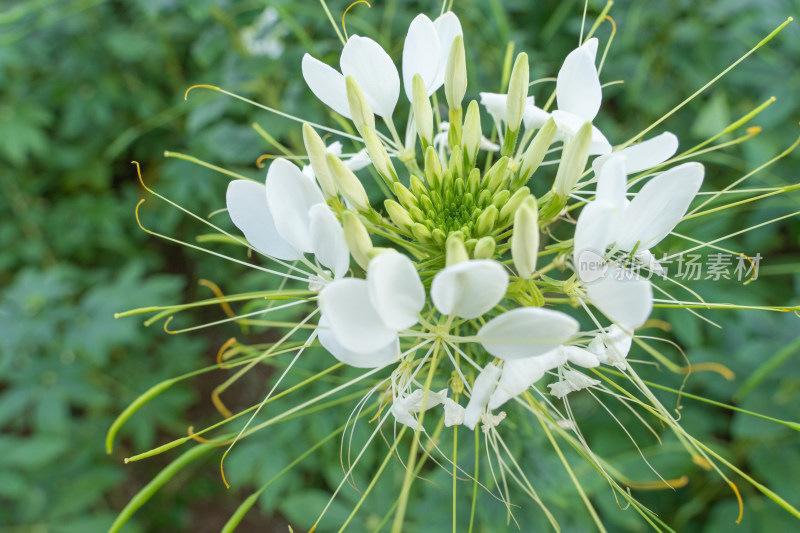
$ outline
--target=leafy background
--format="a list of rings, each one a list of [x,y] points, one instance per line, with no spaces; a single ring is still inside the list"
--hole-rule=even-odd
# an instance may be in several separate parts
[[[205,215],[221,207],[228,177],[162,154],[175,149],[251,176],[264,175],[253,162],[271,147],[251,128],[254,121],[290,148],[301,148],[297,125],[230,99],[198,91],[184,102],[183,91],[193,83],[211,83],[303,117],[330,117],[305,87],[298,66],[305,50],[334,62],[340,45],[316,1],[12,0],[0,6],[0,491],[0,532],[104,532],[131,496],[167,464],[167,457],[123,466],[121,459],[217,419],[208,392],[225,377],[213,374],[172,387],[128,422],[112,456],[104,454],[103,439],[110,422],[130,401],[157,382],[210,363],[223,340],[241,332],[225,328],[172,337],[135,319],[114,320],[114,312],[152,303],[175,303],[211,296],[197,281],[210,278],[228,292],[264,288],[264,277],[143,235],[132,217],[141,191],[129,161],[141,161],[147,183],[194,212]],[[603,72],[603,81],[626,80],[607,89],[599,126],[616,142],[645,127],[713,77],[789,16],[800,13],[798,1],[664,0],[655,2],[618,1],[611,12],[619,28]],[[720,330],[679,311],[658,315],[671,323],[671,338],[689,349],[690,360],[722,362],[737,374],[732,382],[710,373],[691,377],[686,390],[739,405],[783,419],[800,420],[800,348],[796,315],[737,311],[707,315],[725,327]],[[800,34],[797,23],[665,123],[688,148],[774,95],[778,100],[754,121],[764,131],[750,142],[705,158],[710,183],[721,187],[787,148],[798,135]],[[227,464],[234,488],[224,490],[212,458],[175,478],[126,525],[126,531],[217,531],[243,498],[347,416],[346,405],[315,421],[289,423],[238,445]],[[472,86],[497,91],[506,41],[529,52],[534,78],[554,75],[562,58],[578,41],[581,1],[457,0],[454,7],[466,29]],[[787,428],[687,400],[682,401],[683,424],[797,506],[800,463],[796,434]],[[682,490],[635,493],[678,531],[729,531],[738,512],[735,497],[722,480],[692,464],[668,439],[661,447],[645,436],[643,446],[666,476],[690,475],[690,484]],[[798,305],[800,222],[796,217],[739,237],[731,246],[765,256],[760,279],[749,285],[698,282],[692,286],[711,300],[773,305]],[[265,492],[240,531],[285,531],[287,522],[303,529],[340,478],[337,444],[324,448]],[[567,532],[590,529],[572,487],[540,433],[521,425],[516,447]],[[398,59],[407,22],[418,12],[438,13],[438,3],[385,0],[353,7],[347,19],[349,32],[373,35]],[[683,231],[708,239],[800,209],[800,196],[784,195],[687,225]],[[447,475],[434,469],[426,476],[435,483],[417,483],[407,530],[442,531],[449,529],[450,494]],[[619,450],[620,431],[589,402],[575,402],[597,447],[632,474],[648,475],[629,445]],[[739,482],[746,505],[741,531],[790,531],[797,523],[775,505]],[[606,485],[587,469],[577,470],[611,530],[642,531],[632,512],[620,512]],[[163,233],[190,240],[199,229],[178,212],[150,199],[141,210],[144,223]],[[402,470],[392,466],[352,527],[360,532],[380,521]],[[800,165],[794,153],[750,180],[753,187],[797,183]],[[232,407],[249,405],[261,396],[269,369],[258,369],[225,398]],[[503,506],[483,496],[478,531],[495,531],[507,522]],[[255,35],[274,57],[256,54],[242,34],[267,10],[269,14]],[[330,512],[331,524],[343,520],[359,497],[347,490]],[[529,504],[517,513],[525,529],[541,523],[541,514]],[[363,460],[362,482],[383,456],[370,451]],[[337,19],[349,2],[331,1]],[[325,367],[327,362],[306,363],[308,371]],[[603,4],[591,1],[589,15],[598,13]],[[753,386],[740,390],[747,377],[756,375]],[[604,23],[598,34],[607,39],[611,27]],[[684,246],[675,238],[664,251]],[[214,312],[193,319],[219,318]]]

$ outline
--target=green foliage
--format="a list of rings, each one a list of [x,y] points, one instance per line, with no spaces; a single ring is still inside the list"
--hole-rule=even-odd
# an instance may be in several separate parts
[[[104,455],[104,435],[114,418],[139,395],[158,382],[209,364],[218,345],[243,331],[233,325],[174,338],[133,318],[114,320],[117,311],[155,303],[178,303],[212,296],[196,279],[211,278],[226,292],[269,289],[260,275],[147,237],[135,224],[132,211],[142,192],[129,161],[140,160],[147,184],[203,217],[222,206],[227,177],[188,162],[163,158],[163,150],[179,150],[259,180],[264,174],[253,163],[262,152],[278,153],[250,127],[255,121],[288,147],[303,146],[297,124],[198,88],[185,103],[183,93],[192,83],[211,83],[287,112],[333,124],[330,112],[305,88],[299,64],[305,50],[334,63],[340,44],[317,2],[268,1],[114,2],[99,0],[18,0],[0,7],[0,332],[0,525],[61,532],[105,531],[132,496],[160,471],[166,462],[122,464],[122,458],[156,446],[212,420],[208,391],[228,376],[221,373],[175,385],[137,413],[123,426],[114,455]],[[603,81],[626,80],[606,89],[599,125],[611,140],[622,141],[652,123],[719,72],[800,7],[796,1],[674,2],[617,2],[612,11],[618,30],[603,71]],[[778,100],[753,122],[765,130],[746,144],[702,158],[714,187],[722,187],[784,150],[797,136],[800,39],[795,25],[663,124],[689,148],[774,95]],[[737,374],[733,382],[708,372],[689,377],[686,391],[727,402],[763,364],[771,370],[737,399],[739,407],[797,422],[800,367],[796,353],[772,358],[796,338],[797,317],[789,313],[717,312],[704,314],[725,327],[721,331],[684,311],[661,314],[692,362],[721,362]],[[346,421],[356,399],[321,414],[310,428],[305,419],[283,422],[236,445],[225,463],[236,492],[226,494],[212,460],[170,481],[122,531],[219,530],[245,497]],[[578,41],[582,2],[516,0],[475,2],[454,2],[468,35],[470,84],[499,90],[506,40],[531,56],[531,79],[554,75],[561,59]],[[683,422],[691,432],[797,505],[796,433],[784,427],[683,398]],[[690,486],[677,491],[637,492],[638,497],[678,531],[729,531],[738,512],[735,496],[720,479],[695,465],[668,439],[661,446],[641,427],[633,434],[664,477],[691,476]],[[761,278],[746,287],[733,282],[692,285],[711,301],[728,301],[734,290],[739,303],[798,305],[800,224],[796,218],[746,234],[735,244],[745,252],[764,255]],[[341,479],[338,439],[333,439],[267,488],[242,524],[307,527]],[[577,493],[538,427],[519,427],[523,440],[508,443],[535,475],[541,493],[568,531],[588,531],[592,522],[575,508]],[[373,35],[398,60],[407,24],[418,11],[438,12],[440,3],[387,1],[355,6],[348,15],[348,31]],[[433,483],[416,483],[407,531],[443,531],[449,529],[450,475],[428,464],[422,474]],[[800,209],[797,195],[776,197],[687,226],[684,232],[705,240]],[[575,412],[593,413],[584,429],[615,466],[637,481],[655,479],[635,452],[615,453],[623,436],[614,421],[589,400],[575,402]],[[621,513],[606,484],[585,466],[575,470],[612,531],[642,531],[632,509]],[[375,528],[395,498],[405,470],[393,463],[354,521],[354,532]],[[794,530],[792,519],[771,502],[739,483],[746,504],[742,531]],[[144,225],[188,241],[201,230],[183,214],[148,199],[141,211]],[[244,408],[264,397],[268,375],[282,371],[285,360],[263,366],[224,396],[231,408]],[[266,5],[275,10],[281,22],[259,30],[283,46],[276,58],[250,53],[240,31],[254,24]],[[773,187],[797,181],[798,157],[793,155],[751,179],[750,187]],[[484,510],[475,531],[497,531],[507,520],[504,506],[482,493],[478,504]],[[322,352],[312,352],[289,381],[292,385],[335,362]],[[343,522],[361,495],[347,486],[328,514],[331,524]],[[368,451],[354,474],[360,489],[365,487],[388,447]],[[516,515],[529,528],[548,527],[539,509],[529,505]],[[342,382],[330,376],[301,393],[304,400]],[[469,490],[465,483],[459,502],[459,524],[469,523]],[[352,445],[356,454],[372,428],[362,420]],[[191,316],[191,324],[222,317],[216,309]],[[531,92],[543,104],[553,84],[542,83]],[[293,396],[275,403],[276,414],[301,402]],[[685,244],[674,238],[659,253],[681,250]],[[350,2],[329,2],[336,19]],[[658,395],[668,407],[677,405],[673,394]],[[566,452],[573,466],[584,464],[576,454]],[[603,39],[611,32],[607,22],[597,31]],[[597,14],[603,3],[592,0],[589,11]],[[224,214],[211,219],[229,228]],[[636,420],[614,410],[631,427]]]

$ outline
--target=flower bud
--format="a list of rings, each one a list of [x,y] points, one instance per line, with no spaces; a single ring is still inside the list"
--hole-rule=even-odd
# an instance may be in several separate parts
[[[476,221],[476,233],[479,235],[487,235],[493,230],[498,217],[499,211],[496,206],[490,205],[486,208],[485,208]]]
[[[361,221],[358,215],[350,210],[345,210],[342,215],[342,222],[345,240],[349,250],[354,259],[362,268],[366,270],[370,259],[369,254],[373,247],[368,231]]]
[[[401,204],[407,209],[413,206],[418,206],[418,201],[416,196],[404,186],[401,182],[397,181],[392,185],[392,189],[395,195]]]
[[[412,175],[410,178],[410,184],[411,192],[414,197],[418,198],[427,191],[427,189],[422,181],[416,176]]]
[[[432,144],[433,134],[433,115],[431,103],[427,93],[427,90],[420,74],[415,74],[413,78],[412,87],[412,105],[414,122],[419,136],[422,143],[423,149]]]
[[[500,210],[509,200],[511,195],[508,189],[502,189],[495,193],[492,197],[492,204]]]
[[[466,64],[464,43],[462,35],[458,35],[453,41],[448,58],[446,67],[444,83],[446,99],[450,110],[460,110],[464,96],[466,92],[467,80]]]
[[[451,266],[460,263],[468,261],[469,257],[464,242],[464,237],[460,230],[452,233],[447,237],[446,246],[446,266]]]
[[[511,241],[511,252],[514,265],[520,278],[528,279],[532,276],[536,269],[540,236],[538,225],[538,208],[536,198],[529,195],[517,210],[514,217],[513,234]]]
[[[418,241],[425,242],[430,242],[432,239],[432,235],[429,229],[424,225],[420,223],[415,223],[411,228],[411,232]]]
[[[554,187],[555,194],[561,202],[565,201],[579,180],[587,164],[590,148],[592,136],[592,125],[589,121],[582,125],[576,134],[566,145],[564,149],[555,180]]]
[[[435,228],[431,233],[433,239],[436,244],[440,246],[444,245],[446,241],[446,234],[439,228]]]
[[[468,190],[473,196],[477,196],[480,186],[480,169],[474,168],[468,176],[466,185]]]
[[[517,179],[519,183],[525,183],[533,174],[538,168],[542,162],[554,138],[557,131],[557,126],[551,117],[537,133],[522,157],[522,161],[518,178]]]
[[[438,189],[442,181],[442,166],[438,155],[433,147],[429,146],[425,154],[424,171],[429,188],[434,189]]]
[[[383,144],[377,135],[374,129],[365,126],[363,133],[364,139],[370,159],[379,174],[390,187],[397,180],[397,174],[389,156]]]
[[[508,166],[510,159],[504,156],[497,161],[488,171],[485,178],[485,188],[489,190],[492,193],[502,187],[508,181],[509,177],[507,173]]]
[[[520,53],[517,57],[513,67],[509,82],[508,95],[506,102],[506,124],[508,129],[512,132],[518,132],[521,124],[525,107],[529,84],[529,65],[527,53]]]
[[[478,152],[482,137],[481,125],[479,107],[477,102],[473,100],[468,107],[464,123],[463,135],[462,140],[465,154],[470,165],[474,165],[477,158]]]
[[[495,240],[491,237],[487,236],[478,240],[475,246],[474,250],[473,255],[475,259],[490,259],[493,257],[496,245]]]
[[[326,198],[337,198],[337,191],[335,182],[328,165],[327,158],[328,152],[324,142],[317,132],[307,123],[303,123],[303,137],[306,150],[310,160],[311,165],[317,180]]]
[[[409,213],[414,220],[418,221],[422,221],[426,218],[424,213],[419,207],[415,206],[407,207]]]
[[[389,216],[393,223],[401,229],[405,230],[411,227],[414,223],[408,211],[395,201],[390,199],[384,200],[384,206],[386,209]]]
[[[499,220],[502,226],[508,223],[512,220],[517,209],[528,196],[530,191],[528,187],[521,187],[512,195],[508,201],[503,204],[500,208]]]
[[[334,177],[338,187],[349,206],[361,211],[368,211],[370,207],[369,201],[365,189],[357,177],[338,157],[328,152],[327,157],[328,166],[331,172]]]
[[[375,125],[374,114],[368,103],[365,95],[352,76],[346,76],[346,85],[347,97],[353,123],[363,138],[366,127],[375,131]]]

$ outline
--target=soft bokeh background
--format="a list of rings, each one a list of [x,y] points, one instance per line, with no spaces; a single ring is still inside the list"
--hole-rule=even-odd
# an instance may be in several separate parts
[[[286,145],[302,151],[298,126],[218,94],[196,91],[184,102],[184,89],[195,83],[212,83],[291,113],[332,123],[329,113],[308,91],[299,72],[305,50],[334,64],[340,46],[317,1],[4,0],[0,6],[0,434],[0,532],[89,532],[106,530],[124,504],[168,462],[169,456],[124,466],[121,459],[217,420],[208,392],[227,377],[218,372],[176,385],[127,422],[112,456],[103,451],[104,434],[114,417],[142,392],[165,379],[212,363],[219,344],[239,331],[232,327],[170,337],[158,327],[144,328],[138,318],[114,320],[114,312],[148,304],[176,303],[212,296],[197,280],[210,278],[226,292],[264,288],[263,276],[145,235],[136,225],[132,211],[142,192],[129,161],[141,161],[147,183],[202,216],[222,207],[228,177],[162,154],[166,149],[183,152],[254,177],[264,175],[254,164],[259,154],[276,151],[251,128],[255,122]],[[796,0],[619,1],[611,12],[619,29],[603,70],[603,81],[626,80],[607,89],[599,125],[613,142],[622,142],[680,102],[800,8]],[[671,323],[670,337],[688,349],[690,360],[722,362],[737,374],[731,383],[713,372],[691,376],[686,390],[722,401],[735,400],[740,406],[787,420],[800,420],[800,320],[793,313],[717,312],[706,314],[725,327],[721,331],[681,311],[657,314]],[[800,29],[798,22],[663,124],[689,148],[772,96],[778,101],[752,122],[764,131],[746,144],[704,158],[712,186],[721,187],[784,150],[800,135]],[[347,404],[316,421],[288,424],[256,436],[237,447],[227,463],[234,488],[224,490],[213,455],[177,476],[136,515],[124,531],[218,531],[242,499],[347,416]],[[457,0],[454,7],[466,31],[472,89],[497,90],[506,42],[530,53],[533,77],[554,76],[563,57],[578,42],[582,1]],[[681,413],[686,427],[795,505],[800,505],[798,435],[787,428],[684,399]],[[738,511],[734,495],[717,475],[698,468],[667,438],[662,448],[645,436],[641,445],[666,477],[691,476],[684,490],[634,493],[678,531],[731,531]],[[710,300],[769,305],[799,305],[800,221],[795,217],[725,243],[735,249],[764,256],[760,278],[753,284],[697,282],[691,286]],[[334,441],[270,489],[240,527],[240,531],[286,531],[285,523],[306,529],[340,477],[338,446]],[[574,489],[539,432],[523,426],[515,444],[543,495],[568,532],[591,529]],[[371,9],[357,4],[348,15],[348,31],[373,36],[399,61],[405,29],[416,12],[438,13],[438,3],[376,0]],[[791,193],[681,226],[683,231],[707,240],[800,209],[800,195]],[[635,479],[653,479],[617,427],[591,401],[575,401],[576,414],[585,416],[594,447]],[[408,531],[443,531],[449,529],[449,478],[434,469],[427,476],[445,489],[419,482],[409,515]],[[734,477],[746,502],[741,531],[796,531],[791,516]],[[575,457],[570,457],[611,531],[645,531],[632,511],[619,511],[608,487]],[[141,212],[146,225],[190,241],[200,229],[177,211],[150,199]],[[752,187],[798,183],[800,161],[795,153],[749,180]],[[352,530],[374,528],[392,500],[395,474],[363,508]],[[244,378],[224,399],[233,407],[246,407],[263,395],[269,368]],[[477,531],[499,531],[506,524],[504,507],[484,496]],[[333,524],[347,514],[359,496],[351,490],[330,511]],[[542,521],[534,505],[526,505],[518,512],[525,531]],[[365,456],[360,479],[365,480],[383,456],[376,452]],[[334,1],[329,6],[338,19],[350,0]],[[662,373],[657,379],[677,387],[681,379]],[[215,308],[193,320],[220,318]],[[535,86],[537,98],[545,98],[550,86]],[[597,15],[603,4],[592,0],[589,15]],[[611,27],[604,23],[597,35],[607,40]],[[674,238],[665,250],[686,246]]]

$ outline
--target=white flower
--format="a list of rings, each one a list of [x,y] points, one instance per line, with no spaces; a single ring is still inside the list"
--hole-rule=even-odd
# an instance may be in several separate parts
[[[523,121],[527,127],[540,128],[552,116],[558,128],[557,138],[566,142],[573,137],[584,123],[593,121],[599,110],[602,99],[602,91],[595,62],[598,45],[597,38],[590,38],[566,57],[557,77],[556,94],[558,109],[549,114],[531,103],[527,105],[523,114]],[[592,138],[589,155],[609,154],[613,148],[597,127],[592,126]]]
[[[337,278],[342,277],[349,267],[349,254],[342,228],[334,214],[325,203],[321,192],[316,183],[293,164],[279,157],[270,165],[264,185],[247,180],[235,180],[229,184],[226,199],[228,211],[232,221],[243,233],[252,246],[264,255],[283,260],[298,260],[306,253],[313,253],[320,264],[332,270]]]
[[[434,305],[443,315],[454,315],[462,318],[471,319],[479,317],[486,313],[496,306],[504,298],[508,285],[509,277],[504,267],[498,262],[491,260],[471,260],[446,267],[435,275],[431,287],[431,297]]]
[[[447,388],[437,392],[429,391],[426,399],[423,389],[417,389],[411,394],[404,396],[400,396],[395,399],[391,408],[391,412],[397,421],[415,430],[421,428],[423,432],[425,427],[420,427],[417,418],[413,415],[422,411],[422,406],[424,400],[425,402],[425,411],[442,404],[445,412],[445,427],[462,424],[464,416],[464,408],[459,405],[453,400],[447,397]]]
[[[338,113],[348,118],[352,118],[348,101],[345,78],[350,75],[365,94],[370,107],[375,114],[386,119],[390,119],[399,98],[400,82],[398,72],[391,58],[378,43],[369,38],[354,35],[349,38],[344,47],[340,59],[341,73],[308,54],[304,55],[302,62],[303,75],[308,86],[319,99]]]
[[[594,354],[600,363],[612,365],[623,371],[626,367],[624,360],[628,354],[632,344],[633,336],[628,332],[616,325],[611,325],[606,332],[598,334],[588,346],[588,351]]]
[[[408,257],[397,253],[386,253],[372,259],[368,267],[366,280],[353,278],[340,279],[328,284],[319,295],[319,306],[326,324],[329,328],[329,332],[320,331],[320,340],[337,359],[352,366],[369,367],[383,366],[395,360],[399,354],[399,341],[398,332],[411,327],[418,322],[418,314],[425,305],[424,288],[413,264]],[[387,350],[393,353],[390,359]]]
[[[424,14],[418,15],[410,24],[404,45],[402,61],[404,88],[409,101],[412,101],[412,81],[415,74],[420,75],[429,96],[435,92],[443,85],[447,61],[453,41],[459,35],[464,35],[460,23],[454,12],[447,12],[433,21]]]
[[[627,329],[632,330],[642,325],[652,309],[652,290],[649,283],[632,273],[602,264],[606,249],[610,246],[625,252],[637,251],[637,257],[649,264],[654,260],[648,250],[662,240],[680,221],[702,184],[704,171],[701,164],[687,163],[669,170],[650,180],[630,202],[626,199],[628,158],[624,155],[611,157],[600,166],[596,200],[586,205],[578,218],[574,241],[574,259],[579,277],[586,282],[587,296],[605,315]],[[645,164],[663,156],[669,150],[664,150],[651,158],[647,154],[639,159],[639,164]],[[646,150],[656,147],[651,144]]]
[[[563,379],[555,383],[548,385],[552,395],[560,399],[564,398],[567,394],[595,386],[599,385],[600,381],[589,377],[579,372],[572,370],[565,370],[563,373]]]

